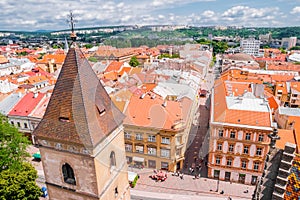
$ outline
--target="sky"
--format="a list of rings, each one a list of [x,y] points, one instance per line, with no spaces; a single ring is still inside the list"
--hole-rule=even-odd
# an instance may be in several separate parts
[[[46,30],[60,30],[69,28],[67,21],[68,15],[71,10],[76,17],[77,22],[75,28],[123,25],[180,25],[203,26],[210,26],[215,25],[226,26],[265,27],[275,27],[300,26],[300,0],[112,0],[11,0],[0,0],[0,30],[14,31],[19,30],[25,31]]]

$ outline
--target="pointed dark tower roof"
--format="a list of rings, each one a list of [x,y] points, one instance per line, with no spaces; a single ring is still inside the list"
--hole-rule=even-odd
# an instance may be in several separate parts
[[[44,116],[33,134],[39,139],[49,139],[69,143],[74,143],[80,145],[84,145],[86,149],[92,149],[108,135],[118,127],[122,123],[124,116],[113,103],[82,52],[79,48],[74,47],[69,49],[69,50],[59,76],[49,103]]]

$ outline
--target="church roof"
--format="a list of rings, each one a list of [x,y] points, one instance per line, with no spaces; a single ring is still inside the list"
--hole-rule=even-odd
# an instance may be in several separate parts
[[[42,139],[50,139],[58,141],[74,143],[80,145],[84,145],[87,149],[91,149],[98,145],[101,141],[121,124],[124,118],[124,116],[113,103],[88,62],[79,48],[70,48],[67,55],[56,84],[45,114],[42,120],[35,130],[33,134]]]

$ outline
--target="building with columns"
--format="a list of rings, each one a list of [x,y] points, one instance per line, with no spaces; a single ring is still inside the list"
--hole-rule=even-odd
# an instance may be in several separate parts
[[[39,146],[49,197],[52,200],[108,200],[121,199],[125,200],[130,199],[129,187],[124,142],[123,123],[124,115],[117,108],[111,100],[80,49],[73,42],[73,46],[69,50],[63,65],[45,114],[43,118],[33,133]]]
[[[224,81],[220,79],[216,81],[212,92],[211,109],[210,136],[210,142],[208,164],[208,177],[228,181],[254,185],[262,174],[264,167],[264,161],[269,149],[270,138],[267,136],[273,131],[272,124],[272,113],[267,100],[263,98],[259,98],[255,96],[255,84],[247,82]]]

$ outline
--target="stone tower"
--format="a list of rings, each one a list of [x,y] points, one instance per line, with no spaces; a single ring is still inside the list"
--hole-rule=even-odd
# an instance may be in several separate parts
[[[126,160],[125,155],[123,127],[122,123],[124,118],[123,114],[118,110],[110,99],[104,88],[81,51],[75,44],[69,50],[59,76],[47,109],[43,118],[33,133],[37,140],[39,145],[48,193],[51,200],[99,200],[130,199]]]

